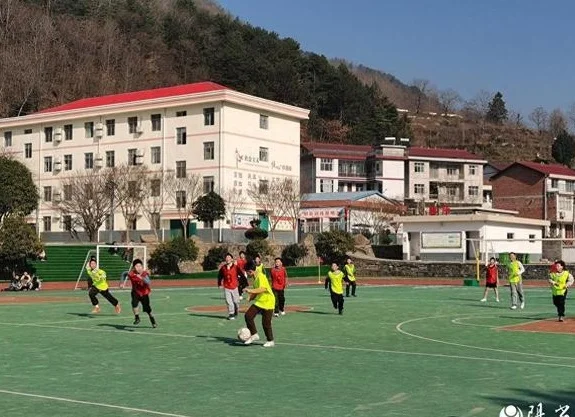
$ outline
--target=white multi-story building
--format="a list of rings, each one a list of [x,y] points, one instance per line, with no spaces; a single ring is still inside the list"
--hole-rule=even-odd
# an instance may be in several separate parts
[[[30,115],[0,120],[0,132],[4,152],[9,153],[21,160],[31,170],[41,197],[39,209],[31,218],[40,232],[65,232],[69,225],[62,217],[54,203],[54,196],[62,191],[62,182],[74,175],[84,172],[123,165],[146,165],[150,172],[195,173],[203,177],[204,192],[214,191],[224,197],[229,189],[246,196],[248,188],[257,183],[265,189],[266,182],[286,178],[300,179],[300,121],[308,118],[308,110],[244,94],[210,82],[204,82],[79,100]],[[257,215],[258,207],[249,198],[228,222],[221,222],[220,229],[247,227],[250,219]],[[173,229],[181,227],[174,200],[168,202],[160,214],[161,229]],[[103,227],[124,231],[127,225],[118,211]],[[152,227],[143,217],[139,217],[134,229],[150,231]]]

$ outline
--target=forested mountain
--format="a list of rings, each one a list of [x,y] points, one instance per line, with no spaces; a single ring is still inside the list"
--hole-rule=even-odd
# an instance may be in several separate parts
[[[80,98],[206,80],[210,80],[247,93],[311,109],[311,118],[304,131],[304,139],[312,137],[317,140],[357,143],[374,143],[386,136],[405,136],[411,134],[407,118],[399,116],[395,107],[376,86],[363,84],[345,65],[334,66],[323,56],[302,51],[296,40],[282,39],[275,33],[249,25],[231,17],[210,1],[176,0],[3,0],[0,4],[0,117],[22,115]]]

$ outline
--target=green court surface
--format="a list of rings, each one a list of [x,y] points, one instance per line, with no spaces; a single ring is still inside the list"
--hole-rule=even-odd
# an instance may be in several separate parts
[[[159,327],[153,330],[144,314],[138,328],[132,325],[128,291],[115,291],[125,309],[118,317],[103,299],[101,315],[91,316],[86,292],[0,293],[0,346],[2,358],[0,377],[0,415],[4,417],[29,416],[115,416],[332,416],[498,416],[504,405],[518,405],[527,417],[530,405],[541,403],[547,416],[559,416],[558,406],[571,405],[568,415],[575,415],[573,334],[508,331],[500,327],[555,317],[548,289],[528,289],[526,310],[509,311],[507,289],[503,289],[502,303],[479,303],[483,288],[455,287],[358,287],[358,298],[347,299],[343,316],[333,313],[328,295],[321,286],[288,288],[287,303],[310,309],[304,312],[291,312],[273,321],[277,347],[265,350],[261,345],[242,346],[234,338],[244,320],[226,321],[223,313],[208,313],[199,307],[224,306],[219,290],[212,288],[156,289],[151,296]],[[575,303],[567,302],[567,313],[575,313]],[[53,302],[41,302],[41,297],[59,297]]]

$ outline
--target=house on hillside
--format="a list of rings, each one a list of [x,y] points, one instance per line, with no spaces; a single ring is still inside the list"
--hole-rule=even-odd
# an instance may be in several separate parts
[[[550,221],[550,228],[546,231],[546,235],[552,237],[574,237],[574,231],[575,219],[574,215],[575,199],[575,171],[562,165],[554,164],[544,164],[533,162],[515,162],[491,177],[491,181],[493,192],[493,206],[498,209],[514,210],[519,212],[519,216],[523,217]]]

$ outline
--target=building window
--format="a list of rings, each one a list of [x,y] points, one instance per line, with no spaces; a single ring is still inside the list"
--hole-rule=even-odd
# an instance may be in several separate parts
[[[176,161],[176,178],[186,178],[187,175],[186,174],[187,169],[186,168],[186,161]]]
[[[44,201],[47,202],[51,202],[52,200],[52,187],[50,186],[45,186],[47,187],[43,187]]]
[[[575,190],[575,182],[573,181],[566,181],[565,186],[565,190],[568,192],[574,192]]]
[[[47,127],[45,128],[44,129],[45,141],[46,143],[50,143],[53,142],[53,127]]]
[[[73,169],[73,163],[72,156],[71,154],[67,154],[65,155],[64,156],[64,169],[65,171],[69,171]]]
[[[86,122],[85,125],[85,137],[88,138],[93,138],[94,134],[94,123],[92,122]]]
[[[111,168],[113,168],[115,165],[115,151],[106,151],[106,167]]]
[[[176,207],[179,208],[185,208],[186,206],[186,192],[184,191],[177,191],[176,194]]]
[[[152,116],[151,114],[152,131],[161,131],[161,124],[162,126],[161,119],[161,114],[153,114]]]
[[[127,121],[128,123],[129,132],[130,134],[134,134],[137,133],[138,121],[138,117],[128,117]]]
[[[128,165],[130,166],[134,166],[136,165],[137,157],[137,149],[131,148],[133,149],[128,149]]]
[[[424,194],[425,192],[425,185],[423,184],[414,184],[414,194]]]
[[[417,173],[424,173],[425,164],[422,162],[415,162],[414,165],[414,172]]]
[[[454,187],[446,187],[447,195],[451,197],[456,197],[458,193],[458,189]]]
[[[106,120],[106,128],[107,136],[114,136],[115,134],[115,119],[108,119],[110,120]]]
[[[535,241],[536,235],[534,234],[529,234],[529,241],[530,243],[534,243]]]
[[[73,138],[73,125],[69,124],[68,125],[64,125],[64,139],[67,140],[72,140]]]
[[[559,196],[558,200],[559,210],[566,211],[571,211],[574,203],[571,197],[567,196]]]
[[[469,186],[468,189],[468,195],[471,197],[475,197],[479,196],[479,187],[477,186]]]
[[[128,230],[137,230],[137,217],[132,214],[134,213],[130,214],[131,219],[128,221],[126,225]]]
[[[187,116],[187,111],[177,111],[176,113],[176,117],[183,117]]]
[[[85,155],[85,169],[93,169],[94,165],[94,157],[92,152],[91,152],[83,154]]]
[[[269,127],[269,117],[266,115],[260,115],[260,129],[266,129],[266,131]]]
[[[72,229],[72,219],[71,215],[63,215],[62,218],[63,230],[66,231],[71,231]]]
[[[365,191],[365,184],[356,184],[355,189],[356,193],[357,192]]]
[[[53,170],[53,160],[51,156],[46,156],[48,157],[44,157],[44,172],[52,172]]]
[[[176,134],[177,144],[180,145],[185,145],[187,141],[186,140],[186,127],[181,127],[176,129]]]
[[[211,108],[205,108],[203,109],[204,121],[204,126],[211,126],[215,124],[215,110],[212,106]]]
[[[12,145],[12,133],[11,131],[8,131],[4,132],[4,146],[7,147],[11,147]]]
[[[333,159],[329,159],[321,158],[320,163],[320,170],[323,171],[332,171],[333,169]]]
[[[269,148],[265,147],[260,147],[259,150],[259,160],[263,162],[268,162],[269,158]]]
[[[151,147],[151,163],[154,164],[160,164],[161,162],[161,147],[157,146],[158,147]]]
[[[33,130],[31,129],[25,129],[24,132],[24,134],[32,134],[33,132]]]
[[[507,239],[512,240],[510,239],[514,239],[514,233],[507,233]]]
[[[552,179],[551,182],[551,188],[558,188],[559,184],[559,180],[557,179]]]
[[[214,142],[204,142],[204,160],[214,160],[215,158],[215,147]]]
[[[260,194],[268,194],[269,188],[269,181],[260,179],[259,181],[259,185],[258,190]]]
[[[204,221],[203,224],[203,228],[210,229],[214,227],[214,221]]]
[[[457,167],[448,167],[447,170],[447,175],[450,176],[457,176],[459,173],[459,171]]]
[[[154,229],[152,230],[156,230],[160,229],[160,213],[150,213],[150,226]]]
[[[159,197],[161,194],[161,180],[159,179],[152,179],[151,182],[151,196],[154,197]]]
[[[477,175],[477,165],[470,165],[469,168],[469,175],[473,176]]]
[[[46,232],[50,232],[52,223],[51,218],[50,216],[44,216],[43,219],[43,230]]]
[[[25,157],[27,159],[33,158],[32,157],[32,145],[31,143],[27,143],[24,145]]]
[[[325,192],[333,192],[334,188],[334,184],[333,180],[320,180],[320,192],[324,193]]]
[[[215,187],[215,181],[214,176],[205,176],[203,179],[203,190],[204,194],[214,191]]]
[[[63,200],[66,201],[70,201],[72,198],[72,185],[70,184],[65,184],[62,189],[63,193]]]

